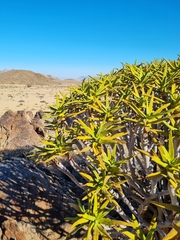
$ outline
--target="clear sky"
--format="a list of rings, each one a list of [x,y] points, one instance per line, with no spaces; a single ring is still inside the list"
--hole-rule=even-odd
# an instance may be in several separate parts
[[[101,72],[108,73],[114,68],[121,68],[121,62],[133,63],[136,59],[139,62],[165,58],[174,60],[178,58],[177,54],[180,54],[180,0],[0,0],[0,70],[7,69],[23,69],[46,74],[50,74],[60,78],[77,78],[81,76],[95,75]]]

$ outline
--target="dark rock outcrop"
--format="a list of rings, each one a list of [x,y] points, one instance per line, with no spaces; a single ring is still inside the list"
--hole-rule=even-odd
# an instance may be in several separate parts
[[[29,239],[33,231],[37,238],[30,238],[33,239],[63,239],[66,234],[72,230],[70,228],[71,224],[65,221],[65,217],[71,216],[75,213],[68,203],[72,202],[76,202],[77,193],[78,191],[72,182],[64,181],[66,179],[60,178],[53,174],[44,166],[44,170],[40,169],[35,163],[23,158],[14,158],[0,162],[0,216],[1,234],[4,238],[1,239]],[[25,228],[25,224],[27,224],[27,230],[21,230]],[[20,232],[17,233],[17,229],[21,229]],[[25,236],[22,238],[18,238],[17,236]],[[15,230],[10,230],[9,228],[13,228]],[[7,222],[8,219],[11,222]],[[10,236],[9,238],[4,237]],[[9,235],[12,233],[12,236]],[[28,233],[28,236],[25,235]]]
[[[5,240],[19,239],[28,240],[52,240],[65,239],[65,237],[71,230],[71,224],[65,220],[65,218],[76,214],[69,204],[71,202],[76,203],[76,199],[81,196],[82,192],[79,188],[64,175],[59,172],[54,165],[48,166],[42,162],[38,164],[25,158],[28,154],[34,150],[34,145],[41,146],[40,140],[47,134],[42,119],[43,113],[36,113],[34,118],[32,111],[20,111],[16,112],[8,111],[0,118],[0,239]],[[82,239],[82,236],[77,237],[70,237],[70,239]]]

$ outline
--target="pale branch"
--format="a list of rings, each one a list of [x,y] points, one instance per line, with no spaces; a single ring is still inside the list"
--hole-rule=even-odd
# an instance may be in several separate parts
[[[61,160],[55,159],[54,162],[55,164],[61,172],[68,176],[77,186],[84,190],[88,189],[87,188],[84,184],[80,183],[79,182],[71,173],[60,161]]]

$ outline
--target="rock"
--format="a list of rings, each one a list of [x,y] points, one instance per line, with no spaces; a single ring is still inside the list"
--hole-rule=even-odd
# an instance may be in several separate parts
[[[1,153],[3,156],[5,158],[9,156],[14,156],[23,157],[25,156],[27,152],[31,151],[34,147],[34,145],[36,145],[40,146],[41,144],[40,142],[41,138],[45,136],[45,128],[42,119],[36,117],[36,118],[33,117],[33,113],[30,111],[19,111],[15,112],[11,111],[7,111],[0,119],[0,149]]]
[[[2,160],[0,163],[0,239],[5,240],[33,239],[52,240],[65,239],[67,235],[71,230],[71,223],[67,222],[64,218],[75,215],[75,211],[68,203],[72,202],[75,203],[77,198],[82,196],[82,190],[80,189],[69,179],[58,171],[52,171],[52,165],[48,167],[43,163],[36,164],[32,161],[25,158],[28,153],[34,149],[34,145],[41,146],[40,140],[46,135],[44,124],[42,120],[42,113],[37,113],[34,118],[32,111],[20,111],[16,112],[8,111],[0,118],[0,156]],[[82,232],[69,239],[82,239]]]
[[[13,239],[20,240],[44,240],[46,239],[36,232],[36,227],[28,223],[22,222],[17,222],[17,221],[13,219],[9,219],[3,222],[1,227],[2,229],[0,233],[0,239],[3,240],[9,240]]]
[[[37,111],[35,115],[31,122],[32,126],[33,124],[34,129],[38,134],[39,135],[44,138],[46,135],[47,130],[45,129],[44,122],[43,123],[42,119],[44,115],[44,112],[40,111]]]
[[[34,118],[41,119],[42,119],[45,114],[43,111],[38,111],[38,113],[37,111],[34,117]]]
[[[37,134],[43,138],[44,138],[46,134],[45,131],[45,127],[43,122],[38,118],[34,118],[33,120],[32,118],[31,125],[32,125],[34,130]]]
[[[0,163],[0,223],[1,229],[0,233],[3,240],[18,239],[47,239],[51,240],[64,239],[67,234],[71,231],[71,224],[65,221],[66,217],[75,215],[75,213],[68,203],[72,202],[76,203],[76,198],[81,196],[77,196],[77,187],[71,182],[67,182],[64,178],[59,178],[55,175],[51,173],[48,169],[44,170],[46,167],[40,168],[32,161],[22,158],[14,158],[5,160]],[[69,239],[79,239],[77,237]],[[82,235],[78,237],[82,239]]]

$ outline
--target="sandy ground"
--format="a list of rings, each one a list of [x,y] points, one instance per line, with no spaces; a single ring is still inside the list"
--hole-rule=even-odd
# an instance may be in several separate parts
[[[22,85],[0,84],[0,117],[8,110],[14,110],[12,111],[22,110],[31,111],[35,114],[36,112],[40,110],[44,110],[44,111],[48,109],[47,106],[50,105],[54,105],[55,103],[55,98],[56,92],[62,91],[63,93],[68,92],[68,86],[56,85],[44,86],[36,85],[32,86]]]

